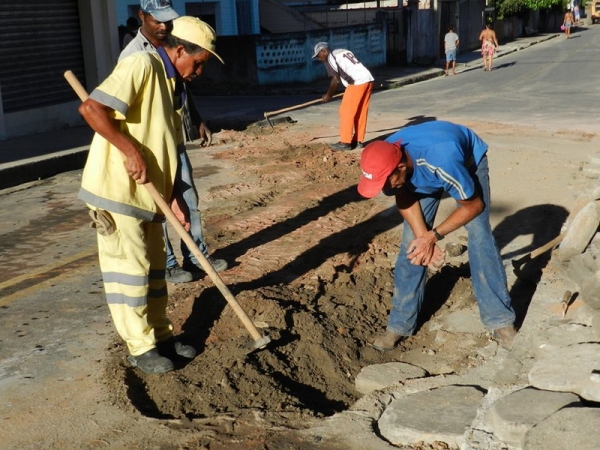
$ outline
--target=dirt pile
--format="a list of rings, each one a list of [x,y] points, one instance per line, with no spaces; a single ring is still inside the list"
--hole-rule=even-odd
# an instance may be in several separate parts
[[[478,363],[475,348],[484,346],[488,335],[475,336],[478,345],[457,350],[461,335],[450,336],[438,327],[422,327],[419,338],[409,338],[397,352],[381,353],[367,345],[373,335],[385,328],[393,287],[392,268],[400,238],[399,217],[390,201],[365,201],[356,194],[359,152],[335,153],[322,144],[296,146],[278,139],[276,134],[230,133],[227,137],[228,149],[214,156],[224,162],[236,160],[234,182],[209,190],[210,206],[203,215],[211,248],[220,248],[216,255],[236,264],[221,275],[246,312],[272,341],[266,349],[248,354],[245,347],[251,340],[241,323],[209,279],[185,285],[170,286],[169,314],[183,339],[200,349],[199,357],[173,373],[152,377],[126,366],[124,345],[116,342],[104,372],[112,401],[127,409],[137,410],[147,416],[164,419],[209,419],[217,417],[260,417],[261,422],[279,426],[300,426],[308,420],[328,416],[348,408],[358,397],[353,381],[363,366],[390,361],[416,361],[432,373],[454,372]],[[423,324],[433,316],[472,306],[474,302],[464,265],[459,260],[431,278],[437,296],[423,313]],[[427,365],[426,359],[444,351],[446,346],[454,347],[449,357],[437,356],[436,363]]]

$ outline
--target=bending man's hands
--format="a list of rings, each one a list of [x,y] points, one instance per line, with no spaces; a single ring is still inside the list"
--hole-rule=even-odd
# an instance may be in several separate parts
[[[420,265],[425,266],[429,265],[434,255],[434,249],[436,248],[435,241],[432,240],[425,235],[414,239],[409,245],[407,249],[407,259],[414,265]]]
[[[411,264],[416,265],[428,266],[434,271],[438,271],[444,264],[446,255],[445,251],[441,249],[431,240],[424,237],[413,239],[408,248],[407,258],[410,260]]]
[[[433,258],[428,266],[432,272],[438,272],[444,266],[446,254],[445,250],[440,249],[437,245],[435,245]]]

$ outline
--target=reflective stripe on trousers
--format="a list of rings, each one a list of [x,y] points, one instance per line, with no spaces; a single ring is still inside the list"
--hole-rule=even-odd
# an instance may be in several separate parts
[[[110,213],[116,225],[116,231],[108,236],[97,234],[100,266],[102,273],[107,301],[116,330],[127,345],[130,353],[135,356],[142,354],[155,347],[156,341],[161,341],[172,335],[173,327],[166,314],[168,296],[165,275],[166,253],[161,223],[144,222],[133,217]]]

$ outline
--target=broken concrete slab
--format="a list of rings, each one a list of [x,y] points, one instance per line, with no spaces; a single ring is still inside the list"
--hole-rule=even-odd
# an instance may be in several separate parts
[[[431,375],[451,374],[454,371],[449,362],[443,356],[434,352],[426,351],[422,349],[417,349],[413,350],[409,350],[402,353],[401,357],[401,361],[422,368]]]
[[[600,326],[600,322],[596,322],[600,319],[600,311],[593,309],[583,303],[580,308],[579,308],[573,312],[571,321],[575,324],[578,324],[582,326],[595,327]],[[596,332],[600,331],[599,329]]]
[[[355,380],[355,387],[360,393],[365,394],[390,386],[396,382],[414,378],[420,378],[426,376],[427,372],[422,368],[409,364],[401,362],[389,362],[391,363],[377,364],[363,367]]]
[[[586,280],[582,281],[581,290],[581,298],[584,303],[590,307],[596,310],[600,310],[600,270]]]
[[[571,393],[560,393],[548,391],[543,391],[532,388],[525,388],[504,396],[492,404],[487,413],[487,419],[495,435],[502,441],[513,446],[521,448],[528,430],[555,412],[568,405],[575,405],[580,406],[579,397]]]
[[[594,254],[591,251],[587,250],[586,251],[573,257],[567,262],[565,262],[562,271],[563,273],[579,286],[581,286],[595,273],[600,270],[600,262],[596,259]]]
[[[597,340],[598,339],[600,338],[600,311],[595,310],[591,310],[594,312],[591,314],[592,318],[592,323],[591,327]]]
[[[596,408],[565,408],[553,414],[532,428],[527,432],[523,448],[527,450],[598,450],[600,441],[600,409]]]
[[[367,412],[351,411],[345,411],[321,422],[319,426],[305,430],[301,430],[300,433],[311,437],[324,445],[324,448],[329,448],[328,443],[330,443],[350,449],[371,450],[391,450],[396,448],[381,439],[374,428],[375,421],[373,420],[372,415]]]
[[[600,222],[600,208],[596,202],[593,201],[588,203],[576,214],[568,228],[556,254],[558,260],[563,261],[567,260],[583,252],[592,239],[598,229]]]
[[[385,410],[378,422],[380,434],[394,445],[410,445],[421,441],[430,444],[436,441],[442,441],[456,448],[461,446],[464,441],[464,434],[476,416],[478,408],[485,394],[483,390],[472,386],[465,386],[454,385],[417,393],[394,400]]]
[[[474,305],[471,307],[455,311],[449,314],[437,323],[436,328],[452,333],[484,334],[486,330],[480,319],[478,306]],[[435,329],[434,327],[430,327],[431,330]]]
[[[529,372],[528,376],[530,384],[539,389],[575,393],[588,400],[595,401],[600,401],[600,376],[597,376],[595,371],[600,371],[600,343],[584,343],[558,348],[554,348],[542,355]]]
[[[542,356],[558,348],[579,344],[596,340],[596,336],[592,328],[584,324],[572,322],[566,322],[555,326],[551,326],[536,333],[531,337],[532,348],[537,356]]]

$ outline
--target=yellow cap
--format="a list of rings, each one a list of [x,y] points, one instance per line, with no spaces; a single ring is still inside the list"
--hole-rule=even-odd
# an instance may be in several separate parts
[[[197,45],[205,49],[211,53],[224,64],[222,58],[215,52],[216,46],[216,31],[206,23],[195,17],[189,16],[181,16],[172,21],[173,27],[171,35]]]

